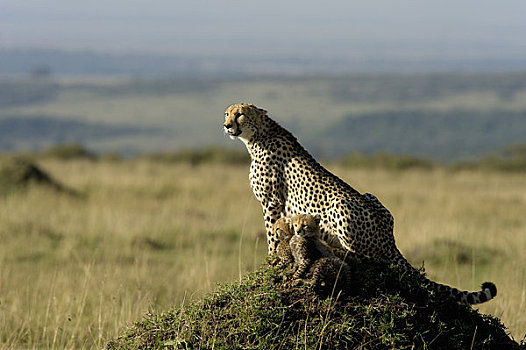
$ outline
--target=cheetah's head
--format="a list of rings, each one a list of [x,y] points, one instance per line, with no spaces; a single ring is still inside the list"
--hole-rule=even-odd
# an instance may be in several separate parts
[[[286,241],[290,239],[293,234],[291,227],[290,218],[284,217],[283,217],[279,219],[273,224],[273,233],[278,237],[280,241]]]
[[[262,119],[267,113],[265,110],[257,108],[255,105],[242,103],[240,104],[235,104],[228,107],[225,112],[224,131],[233,139],[238,137],[244,141],[250,141],[253,136],[261,132],[262,126]]]
[[[321,219],[320,215],[300,214],[301,215],[296,215],[291,218],[291,225],[295,235],[303,237],[320,237],[320,229],[319,224]]]

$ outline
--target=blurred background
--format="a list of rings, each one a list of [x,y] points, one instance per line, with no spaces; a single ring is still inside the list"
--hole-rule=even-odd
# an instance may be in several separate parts
[[[502,319],[516,340],[523,338],[526,325],[526,58],[526,2],[473,0],[329,1],[308,4],[303,1],[216,1],[122,0],[90,1],[0,0],[0,280],[0,348],[100,348],[147,312],[162,312],[196,300],[223,283],[241,279],[244,274],[260,267],[266,255],[266,240],[260,206],[248,185],[248,155],[242,143],[225,137],[222,126],[225,107],[233,103],[249,102],[269,111],[269,115],[293,133],[307,149],[336,174],[362,192],[373,192],[394,215],[397,246],[415,267],[425,266],[429,278],[463,289],[478,290],[481,281],[495,281],[500,295],[479,309]]]
[[[380,152],[419,156],[447,162],[475,158],[526,142],[526,23],[523,17],[526,5],[517,1],[442,1],[367,2],[339,1],[309,5],[296,1],[243,2],[230,0],[212,2],[134,1],[114,0],[90,3],[61,0],[51,2],[40,0],[23,1],[5,0],[0,5],[0,150],[35,150],[62,143],[78,143],[96,152],[115,152],[121,155],[211,146],[234,147],[221,135],[222,110],[231,103],[250,102],[268,110],[271,116],[293,131],[311,152],[325,158],[341,157],[351,151],[370,155]]]

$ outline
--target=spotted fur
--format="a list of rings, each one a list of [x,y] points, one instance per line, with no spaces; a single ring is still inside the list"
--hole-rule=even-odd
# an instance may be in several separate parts
[[[275,253],[277,257],[277,267],[293,264],[294,260],[290,247],[289,243],[293,235],[293,232],[290,225],[290,218],[282,217],[276,221],[276,222],[273,226],[273,234],[277,236],[279,241],[276,247]]]
[[[321,240],[319,225],[320,217],[306,214],[296,215],[291,218],[291,226],[294,234],[290,240],[290,250],[294,258],[294,262],[296,269],[292,278],[296,280],[302,279],[309,270],[312,276],[310,280],[314,287],[321,288],[328,292],[332,292],[335,286],[337,290],[344,291],[350,286],[351,274],[349,266],[333,254],[332,250]]]
[[[396,246],[393,232],[394,222],[391,214],[373,194],[362,194],[323,167],[301,146],[293,135],[267,116],[267,112],[250,104],[235,104],[228,107],[225,112],[224,130],[232,138],[239,138],[246,146],[251,158],[249,178],[251,187],[255,196],[262,205],[267,236],[269,254],[273,254],[279,241],[278,237],[272,232],[272,225],[283,216],[290,216],[304,213],[321,216],[320,229],[323,238],[332,245],[343,248],[356,255],[396,264],[408,271],[416,271],[402,255]],[[479,292],[465,292],[429,281],[429,285],[435,290],[447,292],[458,301],[471,304],[481,303],[496,296],[496,286],[492,283],[487,281]]]

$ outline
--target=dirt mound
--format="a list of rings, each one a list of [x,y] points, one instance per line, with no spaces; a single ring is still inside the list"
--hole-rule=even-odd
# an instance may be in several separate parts
[[[43,186],[62,192],[72,193],[72,191],[66,188],[54,179],[47,173],[41,169],[35,164],[29,160],[22,158],[7,158],[0,161],[0,193],[5,193],[25,188],[31,185]]]
[[[345,297],[319,294],[307,285],[287,288],[283,282],[287,270],[265,267],[246,276],[242,282],[220,286],[216,292],[185,307],[160,314],[147,314],[143,320],[134,324],[116,339],[108,342],[107,349],[134,348],[163,349],[242,349],[290,349],[297,348],[320,349],[404,349],[408,348],[455,349],[518,349],[526,347],[512,340],[508,335],[505,328],[497,318],[481,314],[469,307],[449,300],[445,300],[420,287],[421,276],[405,277],[397,268],[380,266],[370,262],[356,262],[353,266],[353,276],[354,286]]]

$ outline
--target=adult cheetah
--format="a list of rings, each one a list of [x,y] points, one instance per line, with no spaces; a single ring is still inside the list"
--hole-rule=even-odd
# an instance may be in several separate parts
[[[273,254],[279,239],[273,234],[272,226],[280,217],[301,214],[321,215],[320,229],[323,238],[332,245],[342,247],[355,255],[393,263],[408,271],[415,271],[396,246],[393,231],[394,218],[373,194],[362,194],[323,167],[302,147],[294,136],[269,117],[266,111],[251,104],[242,103],[229,106],[225,112],[224,131],[232,138],[238,138],[245,144],[251,157],[249,178],[251,187],[255,196],[262,205],[267,236],[269,254]],[[497,292],[495,285],[486,281],[479,292],[460,291],[454,288],[428,280],[429,286],[437,291],[448,293],[459,302],[470,304],[481,303],[493,298]]]

